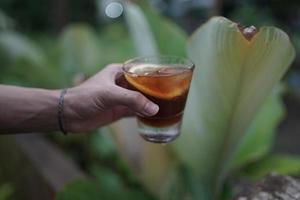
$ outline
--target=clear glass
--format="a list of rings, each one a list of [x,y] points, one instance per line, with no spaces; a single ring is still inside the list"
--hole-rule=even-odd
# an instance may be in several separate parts
[[[144,57],[132,59],[124,63],[123,67],[124,75],[129,89],[141,92],[146,97],[159,106],[159,112],[155,115],[151,117],[137,116],[138,128],[139,134],[147,141],[157,143],[167,143],[172,141],[180,135],[180,130],[185,106],[193,73],[194,65],[190,60],[184,58],[173,56],[154,56],[150,57]]]

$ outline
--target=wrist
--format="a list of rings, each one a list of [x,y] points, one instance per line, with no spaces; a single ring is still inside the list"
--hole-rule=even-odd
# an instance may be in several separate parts
[[[33,89],[32,89],[25,88],[21,90],[19,95],[23,96],[22,97],[22,102],[19,102],[19,104],[28,105],[17,111],[19,113],[26,113],[26,119],[24,116],[24,120],[20,120],[18,124],[24,132],[41,131],[55,131],[59,130],[59,125],[57,119],[57,108],[60,91],[58,90]]]
[[[59,126],[57,118],[58,117],[57,112],[58,101],[60,96],[60,90],[42,90],[42,93],[45,93],[41,96],[46,96],[42,98],[48,99],[49,102],[47,107],[43,113],[47,116],[45,117],[49,119],[44,121],[48,121],[49,125],[49,128],[46,128],[45,130],[49,129],[51,131],[57,131],[59,130]],[[50,116],[54,116],[53,119],[54,120],[50,120]]]
[[[76,123],[78,116],[78,115],[76,112],[76,107],[78,107],[78,103],[76,102],[78,98],[77,96],[78,93],[76,88],[69,88],[67,92],[64,96],[63,112],[64,118],[64,128],[66,132],[76,132]],[[60,92],[62,92],[61,90]]]
[[[62,133],[66,135],[67,134],[66,127],[66,121],[64,113],[64,98],[68,90],[69,89],[63,89],[60,94],[60,96],[58,104],[58,120],[59,128]]]

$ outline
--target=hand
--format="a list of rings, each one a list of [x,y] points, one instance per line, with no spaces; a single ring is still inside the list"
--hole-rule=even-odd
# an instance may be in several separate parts
[[[78,86],[69,89],[65,97],[64,105],[65,125],[67,131],[74,132],[81,132],[88,131],[107,124],[126,116],[131,116],[135,114],[146,116],[150,116],[154,115],[159,111],[159,107],[146,98],[141,93],[123,88],[116,84],[116,79],[122,75],[122,69],[120,64],[111,64],[95,75]]]

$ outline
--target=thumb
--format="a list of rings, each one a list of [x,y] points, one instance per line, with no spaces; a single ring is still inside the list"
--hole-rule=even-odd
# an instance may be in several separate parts
[[[111,92],[110,104],[111,103],[117,105],[122,105],[126,106],[132,110],[143,115],[149,116],[153,116],[154,115],[159,111],[159,106],[152,102],[140,93],[138,92],[122,88],[118,86],[115,86]]]

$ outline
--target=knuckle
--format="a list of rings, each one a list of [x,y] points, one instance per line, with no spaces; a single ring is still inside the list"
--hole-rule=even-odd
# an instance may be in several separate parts
[[[114,69],[121,66],[121,64],[116,63],[112,63],[110,64],[109,64],[105,67],[109,69]]]
[[[122,70],[121,71],[121,67],[122,65],[120,64],[109,64],[109,66],[108,64],[104,70],[105,75],[106,73],[106,78],[112,82],[115,82],[116,77],[117,77]]]

